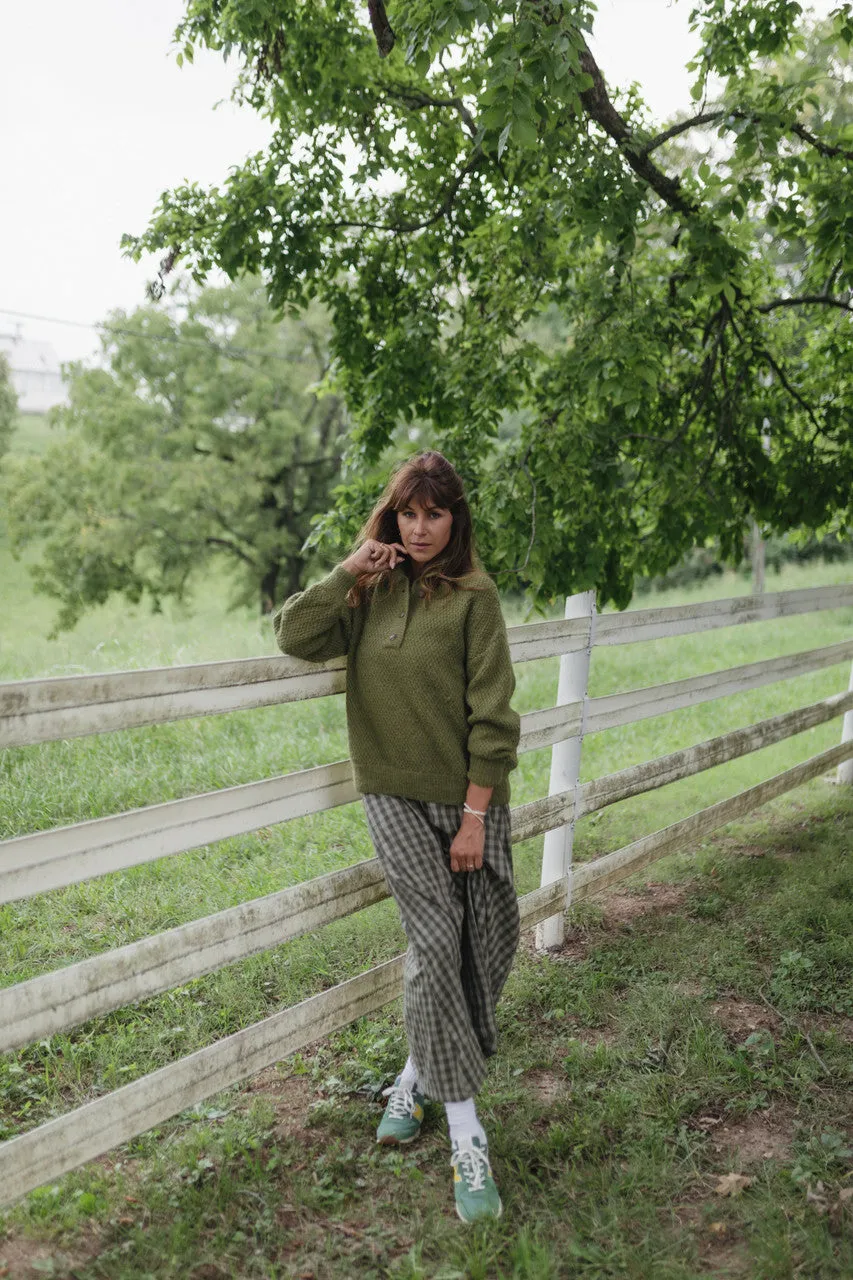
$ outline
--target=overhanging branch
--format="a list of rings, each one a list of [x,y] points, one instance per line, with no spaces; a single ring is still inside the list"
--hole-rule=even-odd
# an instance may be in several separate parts
[[[395,34],[388,19],[383,0],[368,0],[368,11],[378,50],[381,57],[387,56],[393,48],[396,40]]]
[[[821,305],[835,307],[849,313],[853,313],[853,305],[851,305],[851,295],[846,298],[838,298],[824,294],[815,294],[776,299],[762,304],[757,304],[754,308],[757,312],[766,313],[779,308],[806,305]]]

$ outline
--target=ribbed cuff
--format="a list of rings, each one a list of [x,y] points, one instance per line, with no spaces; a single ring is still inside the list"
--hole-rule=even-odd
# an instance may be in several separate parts
[[[485,758],[472,756],[469,761],[468,774],[469,781],[479,786],[496,786],[505,779],[508,771],[505,763]]]

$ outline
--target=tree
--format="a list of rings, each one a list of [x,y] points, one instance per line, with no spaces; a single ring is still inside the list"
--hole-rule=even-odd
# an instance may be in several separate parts
[[[264,609],[301,587],[309,557],[302,549],[313,515],[324,509],[340,466],[344,414],[339,399],[321,389],[328,368],[327,327],[316,307],[298,323],[276,321],[257,282],[243,281],[239,286],[173,294],[169,310],[148,306],[127,315],[116,311],[103,331],[104,368],[71,367],[68,405],[53,411],[53,422],[65,435],[41,457],[19,462],[7,472],[5,485],[13,550],[38,542],[42,556],[34,571],[37,586],[60,601],[59,627],[71,627],[87,607],[103,602],[113,592],[137,602],[147,593],[157,608],[166,597],[180,598],[216,557],[234,567],[237,602],[260,601]]]
[[[0,352],[0,458],[8,450],[14,429],[17,416],[17,397],[11,379],[8,363],[4,355]]]
[[[336,382],[354,418],[333,508],[315,523],[310,543],[344,544],[373,494],[364,477],[383,455],[397,425],[424,419],[467,479],[486,563],[502,586],[523,585],[536,601],[595,586],[603,597],[627,603],[635,573],[659,574],[712,534],[735,560],[749,516],[772,531],[850,526],[853,485],[853,329],[853,132],[824,111],[813,81],[828,68],[800,66],[807,28],[796,0],[694,0],[691,23],[699,42],[692,112],[667,128],[653,124],[635,86],[611,91],[587,44],[594,8],[585,0],[370,0],[259,0],[250,6],[191,0],[176,36],[184,59],[202,45],[242,60],[236,95],[270,117],[276,129],[269,149],[231,172],[223,189],[188,185],[164,194],[145,234],[124,240],[129,254],[166,249],[160,280],[181,261],[201,280],[213,266],[262,274],[274,307],[299,308],[320,298],[330,311]],[[836,67],[849,68],[853,20],[848,2],[835,10],[824,48]],[[695,169],[679,164],[679,138],[711,138],[716,150]],[[537,342],[530,329],[547,309],[556,309],[567,337],[557,345]],[[794,281],[782,251],[796,243],[799,255]],[[707,97],[713,81],[723,85],[718,101]],[[500,433],[510,414],[519,429]]]

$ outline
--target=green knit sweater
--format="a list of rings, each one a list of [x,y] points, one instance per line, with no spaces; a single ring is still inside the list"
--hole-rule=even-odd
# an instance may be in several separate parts
[[[347,655],[346,711],[354,784],[361,793],[391,794],[454,805],[465,800],[468,782],[493,787],[492,804],[510,802],[509,772],[516,767],[521,720],[510,705],[515,679],[497,587],[487,573],[474,572],[465,580],[478,590],[458,589],[427,602],[402,563],[391,572],[392,590],[365,592],[357,609],[347,605],[346,596],[357,577],[339,565],[318,583],[289,597],[274,617],[276,639],[285,654],[316,662]]]

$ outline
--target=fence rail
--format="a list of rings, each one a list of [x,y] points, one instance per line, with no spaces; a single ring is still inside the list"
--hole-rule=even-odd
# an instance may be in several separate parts
[[[345,682],[345,659],[334,659],[322,665],[287,657],[270,657],[123,672],[0,683],[0,747],[18,746],[294,701],[343,692]],[[602,615],[597,621],[596,645],[626,644],[853,605],[853,585],[840,585],[663,608]],[[508,629],[512,659],[517,663],[571,652],[586,647],[589,627],[586,618],[519,625]]]
[[[853,658],[853,640],[597,699],[583,696],[522,716],[521,751],[574,744],[574,763],[559,790],[512,810],[513,843],[544,833],[565,833],[583,815],[698,773],[844,716],[843,743],[757,785],[586,864],[571,869],[569,838],[556,874],[552,864],[541,887],[519,900],[524,928],[558,920],[570,903],[594,893],[812,778],[853,759],[853,689],[626,769],[579,784],[579,754],[583,736],[839,664]],[[12,1050],[187,982],[361,910],[389,896],[375,858],[0,990],[0,1050]],[[391,1001],[401,992],[402,956],[387,962],[0,1145],[0,1204],[16,1198]],[[265,780],[0,842],[0,902],[12,901],[358,799],[346,760]],[[344,690],[344,660],[317,666],[286,657],[0,684],[0,745],[15,746],[322,696]],[[594,614],[509,628],[514,663],[559,655],[564,664],[598,647],[651,640],[853,605],[853,584],[617,614]]]

